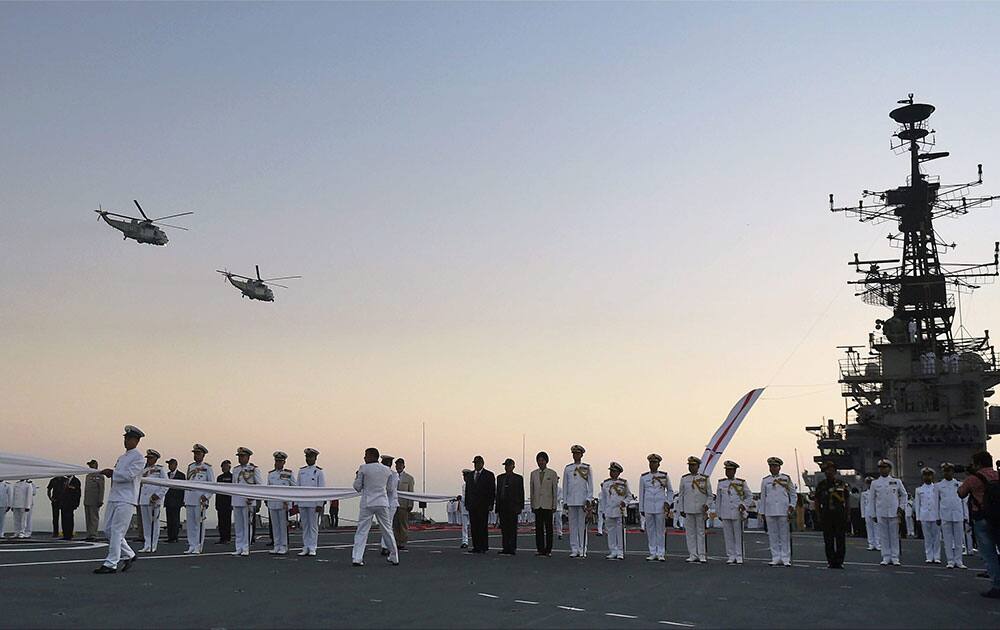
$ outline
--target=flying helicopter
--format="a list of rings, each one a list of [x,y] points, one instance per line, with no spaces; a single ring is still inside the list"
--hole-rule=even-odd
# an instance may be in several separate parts
[[[274,301],[274,294],[269,286],[275,286],[283,288],[288,288],[287,286],[275,283],[274,281],[279,280],[298,279],[303,276],[291,276],[262,279],[259,270],[259,266],[255,264],[256,278],[249,277],[233,273],[226,270],[216,270],[218,273],[223,274],[228,282],[241,291],[242,297],[246,297],[252,300],[268,301],[270,302]]]
[[[103,210],[102,207],[95,211],[99,215],[98,220],[103,219],[108,225],[122,232],[124,239],[132,239],[138,242],[162,246],[166,244],[169,240],[161,227],[185,230],[189,228],[159,223],[163,220],[193,214],[193,212],[185,212],[153,219],[149,219],[139,204],[137,200],[132,200],[142,216],[141,219]],[[117,217],[124,220],[113,219],[108,217]]]

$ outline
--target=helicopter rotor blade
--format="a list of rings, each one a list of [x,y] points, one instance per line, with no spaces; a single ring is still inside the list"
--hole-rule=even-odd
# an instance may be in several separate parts
[[[145,214],[138,201],[137,200],[133,200],[135,204],[143,218],[147,221],[149,221],[149,219]]]
[[[94,211],[99,214],[99,220],[101,216],[112,216],[132,220],[138,220],[137,218],[108,211],[98,210]]]
[[[297,275],[295,276],[277,277],[265,279],[262,279],[262,282],[268,282],[276,280],[299,279],[303,278],[302,277]]]
[[[284,288],[289,288],[287,286],[275,283],[268,282],[264,282],[264,284],[268,286],[272,286]]]
[[[161,227],[165,227],[169,228],[182,230],[187,231],[189,231],[189,228],[174,225],[162,223],[152,222]]]
[[[259,269],[259,265],[255,265],[256,274],[257,278],[258,281],[262,281],[260,276]]]
[[[190,215],[194,214],[193,210],[192,212],[188,212],[180,213],[172,215],[165,216],[150,220],[154,223],[167,219]]]

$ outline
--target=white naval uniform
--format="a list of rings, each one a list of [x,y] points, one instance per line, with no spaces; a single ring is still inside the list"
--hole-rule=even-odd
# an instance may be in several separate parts
[[[465,492],[465,484],[464,481],[461,485],[461,493],[458,499],[458,517],[461,528],[461,543],[463,547],[468,547],[470,542],[469,519],[469,514],[464,500]]]
[[[685,520],[685,534],[689,560],[707,561],[706,540],[706,529],[707,507],[711,500],[711,482],[705,475],[688,473],[682,476],[676,499],[675,511],[683,512]]]
[[[354,489],[361,493],[358,522],[352,554],[352,562],[362,563],[373,515],[387,536],[389,544],[389,561],[395,563],[399,562],[398,551],[392,530],[391,517],[389,513],[389,495],[398,484],[392,485],[391,469],[377,462],[361,464],[352,485]]]
[[[961,483],[956,479],[943,479],[936,484],[938,499],[938,509],[944,545],[945,559],[949,568],[954,567],[964,568],[962,553],[965,517],[963,500],[957,495],[957,490]]]
[[[11,510],[11,505],[13,498],[13,486],[6,479],[0,482],[0,538],[4,537],[6,532],[7,512]]]
[[[915,489],[913,509],[915,518],[920,521],[924,540],[925,556],[927,561],[940,563],[941,547],[941,531],[938,522],[940,518],[939,511],[939,503],[937,486],[933,483],[923,483]]]
[[[874,517],[874,507],[872,503],[872,494],[870,488],[861,492],[861,513],[866,525],[867,541],[869,549],[882,549],[878,537],[878,531]]]
[[[722,523],[728,561],[743,563],[743,521],[752,500],[752,493],[747,485],[745,480],[737,478],[732,479],[724,478],[718,481],[715,511]],[[739,510],[742,505],[744,511]]]
[[[569,515],[569,530],[571,555],[586,555],[586,504],[594,499],[594,486],[592,472],[590,465],[582,462],[580,464],[572,463],[565,466],[562,482],[564,504],[568,507]]]
[[[108,494],[104,528],[109,538],[108,554],[104,562],[104,566],[116,569],[121,558],[127,561],[135,557],[135,553],[128,544],[125,537],[138,501],[140,481],[145,464],[145,459],[138,449],[132,448],[121,455],[116,462],[111,479],[111,487]]]
[[[272,553],[281,554],[287,553],[288,549],[288,501],[267,500],[268,514],[274,541]],[[268,473],[267,482],[268,486],[297,486],[293,472],[287,469],[274,469]]]
[[[316,508],[322,508],[324,501],[306,501],[297,503],[302,526],[303,544],[303,551],[314,556],[317,552],[319,515]],[[299,468],[297,483],[299,487],[325,487],[325,474],[322,468],[317,465],[307,466]]]
[[[788,475],[780,472],[776,475],[769,475],[762,480],[759,507],[765,517],[772,560],[771,565],[784,564],[791,567],[791,556],[789,518],[789,509],[796,506],[797,498],[794,484]]]
[[[234,496],[232,500],[234,515],[234,538],[235,552],[248,555],[250,551],[252,526],[251,520],[254,516],[253,508],[255,500],[249,498]],[[232,471],[234,484],[241,485],[264,485],[264,476],[262,470],[250,461],[247,465],[237,465]]]
[[[143,551],[156,552],[160,531],[160,513],[166,491],[165,487],[148,484],[141,484],[139,498],[139,506],[142,523],[144,542]],[[152,466],[145,466],[142,472],[142,478],[149,478],[168,479],[166,470],[159,463]]]
[[[185,513],[188,547],[186,553],[200,554],[204,545],[205,535],[204,519],[208,501],[212,495],[198,490],[186,490],[184,494]],[[215,482],[215,475],[211,465],[203,461],[202,463],[193,462],[188,465],[186,474],[187,480],[202,482]]]
[[[13,521],[14,535],[18,538],[31,538],[31,514],[37,489],[31,480],[21,480],[13,485],[12,492],[11,509],[13,513]]]
[[[906,531],[908,537],[915,537],[915,518],[912,499],[908,499],[904,507],[904,514]]]
[[[903,509],[906,505],[908,495],[901,481],[891,476],[880,476],[873,481],[871,485],[872,497],[884,564],[899,564],[899,542],[898,511]]]
[[[389,467],[391,472],[390,483],[393,484],[391,489],[388,493],[390,521],[392,520],[399,506],[398,490],[399,480],[399,474],[394,468]],[[389,548],[387,537],[383,529],[380,539],[380,548],[384,550]],[[491,510],[490,514],[494,514]]]
[[[674,497],[671,481],[668,474],[662,471],[653,472],[647,471],[640,476],[638,501],[640,513],[644,516],[644,523],[649,549],[649,559],[665,559],[665,524],[666,512]]]
[[[599,508],[604,520],[609,553],[608,557],[624,559],[624,523],[623,519],[626,509],[622,504],[627,502],[632,494],[627,481],[619,476],[618,480],[608,478],[600,485],[600,493]]]

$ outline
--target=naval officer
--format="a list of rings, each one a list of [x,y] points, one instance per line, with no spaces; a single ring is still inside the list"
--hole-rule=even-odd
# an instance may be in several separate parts
[[[205,514],[208,507],[211,494],[200,490],[186,490],[184,496],[188,549],[183,553],[190,554],[198,554],[202,553],[205,537]],[[204,461],[205,456],[208,452],[207,447],[197,443],[192,446],[193,462],[188,465],[186,474],[189,481],[206,482],[215,482],[215,476],[212,466]]]
[[[698,472],[701,462],[700,458],[690,455],[687,462],[689,472],[681,478],[678,491],[676,508],[684,519],[686,541],[688,552],[687,562],[707,562],[706,539],[706,520],[708,512],[708,505],[711,500],[712,493],[710,481],[708,477]]]
[[[298,505],[302,527],[303,543],[303,550],[297,555],[304,556],[316,556],[318,544],[318,528],[319,518],[323,511],[324,501],[298,501]],[[316,464],[319,451],[313,448],[305,448],[304,452],[306,464],[298,470],[297,485],[301,487],[325,487],[325,474],[322,468]]]
[[[872,501],[871,484],[874,478],[867,476],[864,481],[865,485],[865,489],[861,494],[861,514],[864,520],[867,537],[867,551],[877,550],[881,550],[881,546],[878,539],[878,530],[875,523],[874,512],[874,507]]]
[[[563,500],[569,514],[569,531],[571,552],[570,558],[586,557],[586,517],[594,497],[594,489],[593,478],[589,464],[583,463],[581,459],[586,450],[581,445],[572,445],[571,450],[573,461],[564,468],[563,483]]]
[[[139,506],[144,538],[144,546],[139,552],[155,552],[158,544],[160,529],[160,512],[163,498],[167,492],[165,487],[148,484],[142,484],[140,488],[139,501]],[[146,449],[146,465],[142,472],[142,478],[168,479],[166,470],[156,462],[160,457],[160,453],[153,449]]]
[[[903,515],[908,496],[901,480],[890,476],[892,465],[887,459],[883,459],[878,462],[879,477],[871,483],[872,501],[882,556],[881,565],[900,565],[899,553],[899,520]]]
[[[234,496],[233,501],[235,534],[234,538],[235,548],[233,555],[240,556],[249,556],[251,543],[251,520],[254,516],[253,507],[256,499]],[[263,471],[249,460],[254,451],[245,447],[239,447],[236,454],[240,464],[233,469],[234,483],[238,485],[264,485]]]
[[[938,489],[934,482],[934,470],[928,467],[924,467],[921,472],[922,476],[922,484],[916,488],[914,498],[913,507],[914,517],[920,521],[924,540],[925,556],[925,563],[941,563],[941,539],[940,516]]]
[[[600,497],[598,505],[603,514],[609,553],[605,558],[620,560],[624,559],[624,517],[626,510],[626,502],[632,494],[627,481],[619,476],[623,471],[622,465],[613,461],[609,465],[609,478],[602,482],[600,489]]]
[[[770,566],[792,566],[791,561],[789,518],[794,512],[797,502],[795,486],[790,477],[779,470],[784,463],[779,457],[767,458],[770,474],[762,480],[759,504],[764,515],[767,528],[771,555]]]
[[[746,481],[735,476],[739,464],[730,460],[724,462],[725,477],[717,483],[716,512],[722,524],[727,556],[727,564],[743,564],[743,521],[747,516],[749,508],[753,498]]]
[[[13,486],[6,480],[0,480],[0,540],[6,535],[6,526],[7,512],[10,511],[13,497]]]
[[[268,553],[281,555],[288,554],[288,502],[281,500],[268,500],[267,504],[273,539],[273,549]],[[268,486],[293,486],[297,485],[293,472],[284,467],[287,460],[287,454],[281,451],[275,451],[273,455],[274,459],[274,469],[268,473],[267,482]]]
[[[392,520],[398,510],[400,504],[398,494],[399,479],[399,474],[393,467],[394,457],[390,455],[381,455],[381,463],[390,469],[390,481],[392,488],[388,495],[389,501],[389,509],[390,519]],[[380,542],[380,554],[387,557],[389,551],[388,539],[383,531]],[[397,550],[399,547],[399,542],[397,538]]]
[[[125,572],[129,569],[136,555],[127,542],[125,536],[138,501],[140,480],[144,466],[143,458],[137,449],[140,440],[145,434],[138,428],[128,424],[124,429],[123,441],[126,451],[117,460],[114,469],[103,469],[102,474],[111,480],[111,486],[108,496],[108,505],[105,518],[105,529],[109,539],[108,554],[102,565],[93,571],[98,574],[116,573],[119,563],[122,562],[121,571]]]
[[[364,565],[363,557],[367,542],[368,533],[371,527],[373,517],[377,520],[381,529],[388,538],[389,548],[388,562],[393,565],[399,565],[398,551],[392,531],[389,509],[389,494],[396,489],[391,479],[391,469],[379,463],[379,452],[375,447],[365,449],[364,463],[359,467],[352,487],[361,494],[358,523],[352,553],[352,566],[359,567]]]
[[[12,493],[12,498],[10,506],[13,514],[13,522],[14,534],[16,538],[30,538],[32,533],[31,520],[31,514],[37,489],[32,480],[28,479],[23,479],[13,484]]]
[[[671,482],[668,473],[658,470],[662,457],[655,452],[647,456],[649,471],[642,474],[640,478],[638,499],[640,513],[644,519],[645,528],[648,544],[649,554],[646,558],[647,561],[665,561],[665,520],[674,496]]]
[[[965,508],[962,500],[958,495],[959,481],[954,478],[954,465],[945,461],[941,466],[943,479],[937,483],[939,506],[939,514],[943,538],[947,568],[966,569],[962,559],[962,551],[964,534]]]

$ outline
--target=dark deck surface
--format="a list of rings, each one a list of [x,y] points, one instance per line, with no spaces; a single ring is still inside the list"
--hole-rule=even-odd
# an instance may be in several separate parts
[[[724,547],[720,532],[710,535],[710,562],[705,565],[686,564],[683,534],[669,533],[667,563],[645,562],[645,535],[629,534],[626,561],[605,561],[606,539],[592,536],[587,559],[569,559],[565,536],[552,558],[535,558],[531,533],[520,536],[521,551],[516,557],[463,554],[455,527],[414,533],[398,567],[389,566],[378,553],[374,534],[362,569],[350,566],[351,530],[322,532],[318,557],[270,556],[264,541],[256,543],[252,557],[231,557],[232,547],[207,543],[205,555],[194,557],[183,555],[186,543],[160,544],[157,554],[145,554],[127,574],[93,575],[107,548],[41,538],[0,543],[0,607],[3,627],[105,628],[110,627],[236,628],[255,627],[535,627],[610,628],[667,627],[741,627],[1000,628],[1000,601],[979,597],[989,582],[975,577],[981,560],[966,556],[967,571],[923,564],[922,540],[902,540],[903,567],[879,567],[879,552],[866,552],[863,539],[849,539],[846,571],[827,570],[818,533],[795,534],[792,568],[767,567],[766,534],[747,534],[748,564],[728,567],[718,556]],[[293,533],[293,547],[301,540]]]

